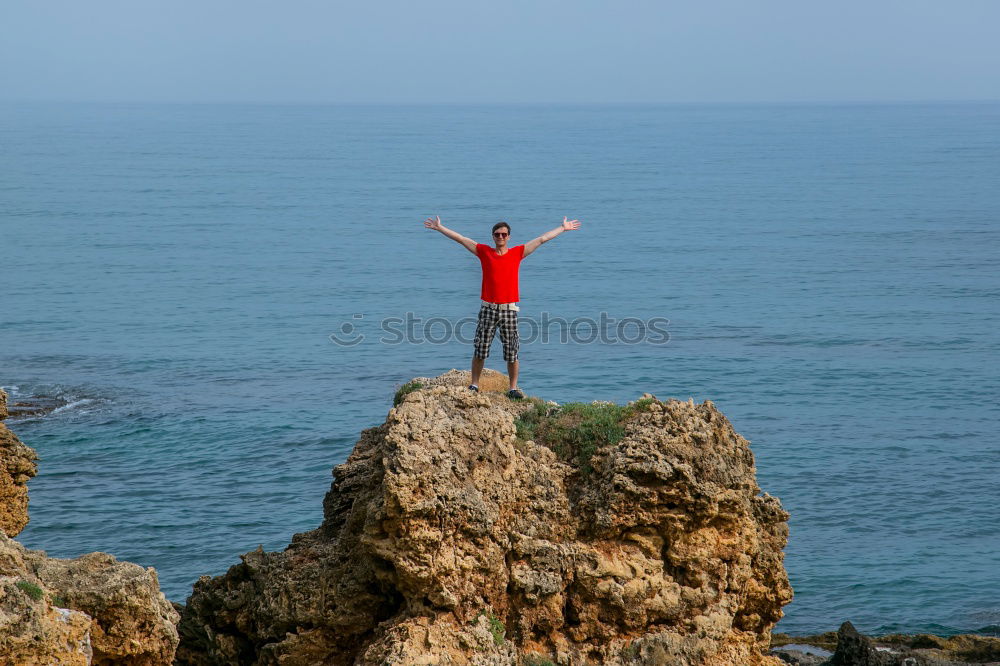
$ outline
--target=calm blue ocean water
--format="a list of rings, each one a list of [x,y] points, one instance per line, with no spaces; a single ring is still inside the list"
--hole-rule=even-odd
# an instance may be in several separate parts
[[[455,322],[477,311],[479,263],[461,247],[421,226],[429,214],[485,243],[493,221],[509,220],[515,245],[547,231],[569,214],[585,225],[540,249],[522,265],[522,316],[668,318],[669,344],[529,344],[522,351],[522,386],[530,393],[557,401],[631,400],[642,394],[715,401],[754,448],[761,488],[780,497],[792,516],[786,563],[797,595],[778,629],[793,632],[829,631],[847,618],[866,631],[967,631],[1000,626],[1000,370],[1000,104],[596,107],[397,107],[0,104],[0,231],[4,293],[0,310],[0,383],[17,395],[56,394],[73,402],[54,415],[10,424],[41,455],[40,474],[30,484],[32,521],[20,541],[66,558],[99,549],[157,569],[167,597],[183,602],[199,574],[220,574],[253,548],[282,549],[293,534],[317,526],[332,467],[345,459],[361,429],[383,421],[396,387],[410,378],[468,365],[467,343],[428,344],[422,326],[433,316]],[[383,344],[380,319],[417,317],[412,344]],[[347,322],[365,339],[349,348],[330,342]],[[497,342],[488,367],[502,368]]]

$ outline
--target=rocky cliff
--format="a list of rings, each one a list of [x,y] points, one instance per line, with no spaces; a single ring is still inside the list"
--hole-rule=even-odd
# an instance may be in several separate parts
[[[12,539],[28,523],[26,482],[35,472],[35,452],[19,440],[4,424],[0,423],[0,539],[0,666],[85,665],[158,666],[172,663],[178,640],[176,625],[179,616],[160,591],[155,571],[122,561],[103,553],[92,553],[72,560],[49,558],[44,552],[28,550]],[[0,417],[6,417],[6,395],[0,395]]]
[[[34,451],[19,440],[1,420],[7,417],[7,397],[4,391],[0,388],[0,532],[10,537],[18,535],[28,523],[28,496],[27,481],[36,474],[36,456]]]
[[[711,403],[660,401],[648,396],[624,407],[605,403],[558,406],[538,400],[512,402],[499,393],[467,391],[467,374],[455,372],[407,385],[383,425],[364,431],[348,461],[335,469],[332,487],[324,501],[324,522],[315,531],[295,535],[285,552],[250,552],[223,577],[200,579],[183,613],[178,663],[191,665],[242,664],[668,664],[680,666],[750,666],[782,663],[765,655],[771,631],[792,595],[782,562],[788,518],[776,498],[759,494],[750,446]]]

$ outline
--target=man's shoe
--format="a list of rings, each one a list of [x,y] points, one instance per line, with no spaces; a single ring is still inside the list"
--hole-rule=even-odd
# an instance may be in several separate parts
[[[516,400],[524,399],[524,394],[520,390],[515,388],[516,389],[510,389],[507,393],[508,398]]]
[[[472,384],[468,387],[471,391],[475,392],[479,392],[479,389],[477,385],[473,384]]]

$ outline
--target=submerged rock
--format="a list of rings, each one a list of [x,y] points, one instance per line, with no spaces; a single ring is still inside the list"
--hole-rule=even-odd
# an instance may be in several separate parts
[[[869,638],[859,633],[850,622],[844,622],[838,632],[838,641],[836,651],[829,662],[830,666],[889,666],[897,661],[886,651],[879,651]]]
[[[335,480],[324,501],[324,523],[312,532],[295,535],[285,552],[250,552],[224,576],[200,579],[183,613],[178,664],[227,664],[658,664],[712,666],[781,664],[766,653],[771,630],[792,594],[782,562],[788,518],[776,498],[759,494],[750,447],[712,403],[661,401],[648,397],[626,408],[607,404],[561,408],[538,401],[512,401],[497,393],[467,391],[462,373],[450,373],[403,396],[383,425],[364,431],[349,459],[335,470]]]
[[[817,654],[807,646],[807,649],[802,650],[791,648],[778,648],[772,649],[771,653],[787,664],[791,664],[794,666],[821,666],[827,662],[827,658]]]
[[[62,398],[46,396],[30,396],[8,405],[8,417],[12,419],[19,419],[31,417],[43,416],[69,404],[68,400]]]

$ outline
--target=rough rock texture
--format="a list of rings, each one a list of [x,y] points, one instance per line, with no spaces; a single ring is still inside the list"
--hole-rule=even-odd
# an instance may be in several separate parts
[[[515,417],[532,405],[491,393],[473,393],[464,388],[468,376],[454,371],[405,396],[383,425],[364,431],[348,461],[335,469],[335,480],[324,501],[324,523],[315,531],[296,535],[284,553],[250,552],[223,577],[200,579],[183,613],[178,664],[546,664],[669,664],[679,666],[749,666],[782,663],[766,655],[771,630],[791,596],[781,552],[787,538],[787,516],[775,498],[759,494],[750,448],[711,403],[644,401],[644,410],[628,417],[622,441],[597,450],[588,472],[561,461],[547,446],[516,438]]]
[[[105,553],[91,553],[72,560],[48,558],[44,552],[28,550],[18,543],[0,534],[0,664],[39,664],[152,665],[171,664],[177,645],[177,613],[160,592],[155,571],[127,562],[120,562]]]
[[[12,537],[20,533],[28,522],[28,496],[27,481],[36,474],[36,454],[31,448],[21,442],[12,431],[8,429],[4,423],[0,422],[0,532]]]
[[[20,576],[0,575],[0,664],[7,666],[47,666],[53,664],[63,664],[75,666],[86,666],[92,663],[93,653],[89,635],[91,618],[81,612],[60,608],[44,600],[34,600],[29,594],[26,581]]]
[[[888,653],[879,651],[870,639],[858,633],[850,622],[844,622],[838,632],[838,639],[837,650],[829,662],[833,666],[888,666],[895,662]]]
[[[0,420],[6,419],[8,415],[7,406],[7,399],[8,397],[6,393],[3,389],[0,389]]]

